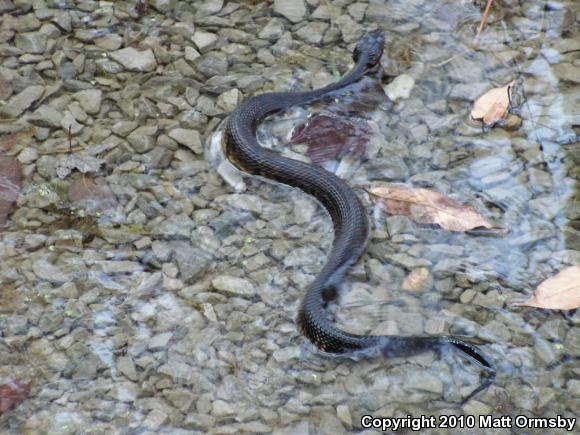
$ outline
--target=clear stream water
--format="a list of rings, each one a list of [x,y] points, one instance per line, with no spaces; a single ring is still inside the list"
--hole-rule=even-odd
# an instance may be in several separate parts
[[[32,383],[29,397],[0,416],[1,433],[329,433],[364,432],[360,417],[479,416],[575,417],[580,404],[578,313],[509,306],[509,302],[529,298],[539,282],[580,261],[580,198],[578,193],[580,114],[580,2],[570,1],[496,1],[480,39],[473,41],[483,9],[467,1],[308,1],[293,23],[276,12],[276,3],[208,1],[90,2],[2,1],[0,74],[13,70],[14,95],[30,84],[45,86],[47,96],[2,125],[4,133],[37,127],[29,145],[13,149],[25,168],[21,198],[0,237],[0,384]],[[366,159],[347,157],[324,165],[350,181],[367,207],[373,228],[367,251],[345,281],[339,301],[329,308],[335,323],[350,331],[401,335],[452,334],[474,337],[497,365],[497,379],[490,388],[462,406],[462,400],[480,383],[480,370],[449,351],[388,360],[356,361],[321,357],[296,331],[294,318],[301,297],[321,266],[332,241],[331,221],[315,200],[294,189],[242,175],[224,163],[218,144],[222,121],[236,102],[234,88],[243,96],[273,90],[294,90],[327,84],[349,68],[352,44],[364,31],[379,28],[388,32],[381,77],[371,77],[390,93],[393,79],[404,74],[414,79],[408,95],[389,102],[383,98],[348,115],[367,124]],[[361,187],[388,182],[430,188],[473,207],[503,232],[452,232],[379,211]],[[304,160],[306,146],[288,143],[294,127],[313,115],[360,102],[358,95],[342,94],[331,101],[277,115],[260,126],[259,139],[267,146]],[[468,117],[474,100],[487,90],[517,80],[511,112],[522,119],[521,125],[486,128]],[[85,148],[104,143],[99,171],[58,177],[56,170],[69,145],[68,132],[59,119],[71,115],[76,121],[71,146]],[[153,48],[155,66],[144,73],[120,66],[111,53],[122,47]],[[483,429],[478,420],[472,429],[434,428],[425,433],[563,433],[563,429]],[[49,44],[31,55],[19,51],[37,31]],[[419,289],[404,289],[404,279],[419,268],[427,279]],[[95,109],[76,93],[86,88],[103,92]],[[61,117],[54,123],[31,114],[44,106]],[[194,34],[217,39],[202,49],[191,41]]]

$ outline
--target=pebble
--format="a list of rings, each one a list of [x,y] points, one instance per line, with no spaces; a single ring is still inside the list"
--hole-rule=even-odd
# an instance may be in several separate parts
[[[28,120],[33,124],[40,127],[55,128],[61,127],[62,113],[57,109],[49,106],[43,105],[38,108],[38,109],[28,116]]]
[[[254,285],[249,281],[245,279],[232,276],[224,275],[217,277],[212,280],[212,285],[216,290],[224,293],[228,295],[238,296],[243,297],[250,297],[255,295],[257,291]]]
[[[553,66],[553,70],[558,78],[559,77],[561,81],[575,83],[580,83],[580,65],[575,65],[568,63],[561,63]]]
[[[283,34],[284,30],[284,25],[280,19],[274,18],[268,21],[267,23],[258,34],[259,38],[270,40],[276,40]]]
[[[296,347],[285,347],[287,348],[280,349],[274,352],[273,356],[276,361],[280,363],[284,363],[289,361],[295,359],[299,358],[301,354],[300,348]]]
[[[0,118],[16,118],[26,110],[30,108],[30,106],[42,96],[45,90],[45,86],[35,85],[28,87],[21,92],[11,98],[6,105],[0,107]]]
[[[199,132],[195,130],[179,128],[175,128],[169,132],[169,136],[180,144],[185,146],[195,153],[200,154],[202,153],[203,149]]]
[[[39,279],[47,281],[54,284],[60,285],[72,280],[73,274],[69,272],[65,272],[57,266],[42,259],[40,259],[33,262],[32,267],[33,272]]]
[[[218,417],[222,417],[236,414],[238,410],[231,404],[223,400],[215,400],[212,404],[212,415]]]
[[[219,40],[218,36],[212,33],[207,32],[199,30],[194,33],[192,39],[193,41],[201,53],[205,53],[215,48]]]
[[[437,395],[441,395],[443,392],[443,382],[435,375],[424,372],[419,372],[412,377],[406,380],[405,385],[405,390],[410,390],[425,391]]]
[[[100,109],[102,100],[102,91],[97,89],[90,89],[77,92],[72,96],[77,100],[84,111],[89,114],[93,115],[98,113]]]
[[[566,318],[543,319],[521,309],[504,311],[505,303],[578,259],[579,232],[573,228],[577,203],[569,194],[577,183],[573,118],[578,102],[578,15],[572,6],[551,1],[546,12],[532,2],[513,2],[513,14],[503,19],[513,32],[511,47],[464,51],[449,36],[454,25],[482,11],[464,1],[462,8],[430,8],[420,1],[401,9],[383,1],[278,0],[257,2],[151,0],[124,2],[0,0],[0,54],[0,148],[22,166],[22,190],[0,235],[0,275],[3,279],[0,354],[3,382],[34,375],[32,395],[6,414],[5,432],[114,433],[127,429],[147,433],[317,433],[357,431],[360,415],[420,415],[433,400],[441,404],[440,413],[450,413],[476,385],[478,374],[452,353],[441,358],[431,352],[409,358],[357,361],[320,357],[297,331],[295,319],[301,298],[325,262],[332,237],[330,222],[317,201],[301,192],[243,174],[225,160],[221,148],[223,121],[245,98],[265,92],[309,89],[330,85],[353,64],[350,52],[360,35],[372,28],[389,29],[381,82],[392,102],[371,111],[361,111],[352,92],[338,93],[330,100],[267,118],[257,130],[261,144],[303,160],[299,146],[287,153],[288,127],[303,121],[312,110],[337,114],[346,104],[349,116],[363,118],[370,128],[367,161],[344,157],[337,170],[354,189],[368,211],[372,237],[360,262],[346,276],[342,298],[330,307],[330,320],[351,331],[409,335],[463,334],[492,342],[485,346],[510,372],[523,373],[537,394],[515,376],[511,383],[499,376],[492,387],[460,408],[465,414],[488,415],[494,407],[493,396],[502,397],[506,410],[533,415],[573,413],[572,405],[562,397],[578,395],[577,370],[557,363],[579,352],[579,336]],[[362,190],[370,180],[428,187],[471,204],[508,232],[502,238],[453,232],[376,210]],[[514,97],[514,122],[486,129],[468,124],[472,101],[487,90],[512,80],[514,63],[526,75],[525,94]],[[91,209],[79,186],[92,180],[109,188],[98,201],[108,206]],[[531,58],[520,42],[539,32],[543,16],[547,36]],[[481,36],[492,40],[497,29],[489,24]],[[414,274],[420,285],[406,285]]]
[[[122,65],[125,68],[130,71],[147,72],[155,70],[157,63],[153,51],[150,49],[140,51],[132,47],[127,47],[110,53],[111,58]]]
[[[234,110],[242,100],[242,96],[240,92],[236,87],[219,95],[217,101],[217,105],[221,107],[228,112],[230,112]]]
[[[30,32],[28,33],[20,33],[16,35],[15,40],[15,46],[19,49],[27,53],[36,54],[41,54],[45,51],[47,42],[47,38],[39,32]]]
[[[164,412],[157,409],[153,409],[147,416],[143,422],[143,426],[151,431],[155,431],[161,427],[167,420],[169,416]]]
[[[407,74],[403,74],[398,76],[390,83],[384,88],[385,92],[391,101],[396,101],[402,99],[408,99],[415,85],[415,81],[414,78]]]
[[[347,428],[351,428],[352,426],[352,419],[350,411],[348,406],[346,405],[339,405],[336,409],[336,413],[339,420],[345,424]]]
[[[283,16],[289,20],[294,23],[301,21],[305,17],[306,11],[306,5],[304,0],[274,0],[274,12]]]

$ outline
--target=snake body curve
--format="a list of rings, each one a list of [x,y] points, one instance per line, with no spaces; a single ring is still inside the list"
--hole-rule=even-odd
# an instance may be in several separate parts
[[[300,331],[322,351],[333,355],[354,356],[406,356],[429,350],[450,346],[495,376],[493,365],[485,355],[475,346],[452,336],[416,336],[406,337],[351,334],[336,327],[328,320],[324,305],[333,295],[348,269],[358,260],[365,248],[369,231],[369,224],[365,210],[360,200],[347,183],[335,175],[317,166],[288,158],[260,146],[256,137],[256,129],[266,117],[295,105],[308,104],[321,99],[354,83],[379,63],[383,51],[384,35],[383,31],[372,31],[363,36],[357,44],[353,52],[354,68],[339,81],[320,89],[304,92],[285,92],[260,94],[245,100],[229,115],[224,132],[223,146],[226,156],[236,167],[249,174],[262,176],[284,184],[296,187],[313,196],[326,208],[332,218],[334,229],[334,241],[326,263],[309,288],[300,306],[297,321]],[[487,386],[482,385],[471,396]]]

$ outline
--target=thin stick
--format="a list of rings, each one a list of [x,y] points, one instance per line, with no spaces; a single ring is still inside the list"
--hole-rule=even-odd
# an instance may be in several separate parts
[[[488,0],[486,6],[485,10],[483,15],[476,35],[473,43],[477,42],[478,39],[480,35],[487,20],[491,6],[493,2],[493,0]]]

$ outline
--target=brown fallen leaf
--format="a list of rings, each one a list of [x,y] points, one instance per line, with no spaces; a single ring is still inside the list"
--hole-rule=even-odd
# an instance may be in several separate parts
[[[14,133],[5,134],[0,136],[0,151],[8,151],[17,145],[28,145],[31,141],[31,139],[35,132],[35,128]]]
[[[580,266],[572,266],[564,269],[554,276],[545,280],[535,289],[534,293],[528,300],[521,302],[517,301],[509,304],[519,306],[521,305],[556,310],[568,310],[580,308]]]
[[[381,186],[372,188],[368,191],[372,199],[380,205],[386,212],[396,215],[404,215],[419,223],[430,224],[434,223],[450,231],[466,231],[480,227],[490,229],[494,227],[471,206],[462,204],[433,190],[403,186]]]
[[[5,412],[15,407],[28,398],[30,393],[32,384],[30,383],[24,383],[15,379],[12,383],[0,385],[0,415]]]
[[[339,159],[346,155],[351,155],[361,158],[366,152],[367,145],[369,140],[367,136],[368,130],[366,123],[363,121],[352,120],[344,116],[332,116],[317,114],[310,119],[307,123],[298,125],[293,132],[291,138],[291,143],[305,143],[308,145],[307,154],[314,164],[320,164],[330,160]]]
[[[72,206],[76,208],[82,209],[88,214],[94,214],[99,211],[104,211],[114,209],[117,205],[117,199],[110,186],[101,179],[96,182],[80,173],[73,180],[70,185],[68,195]]]
[[[515,84],[515,80],[504,86],[491,89],[477,99],[474,104],[471,114],[471,118],[475,120],[482,121],[486,126],[490,126],[503,119],[506,115],[512,99],[512,89]]]

